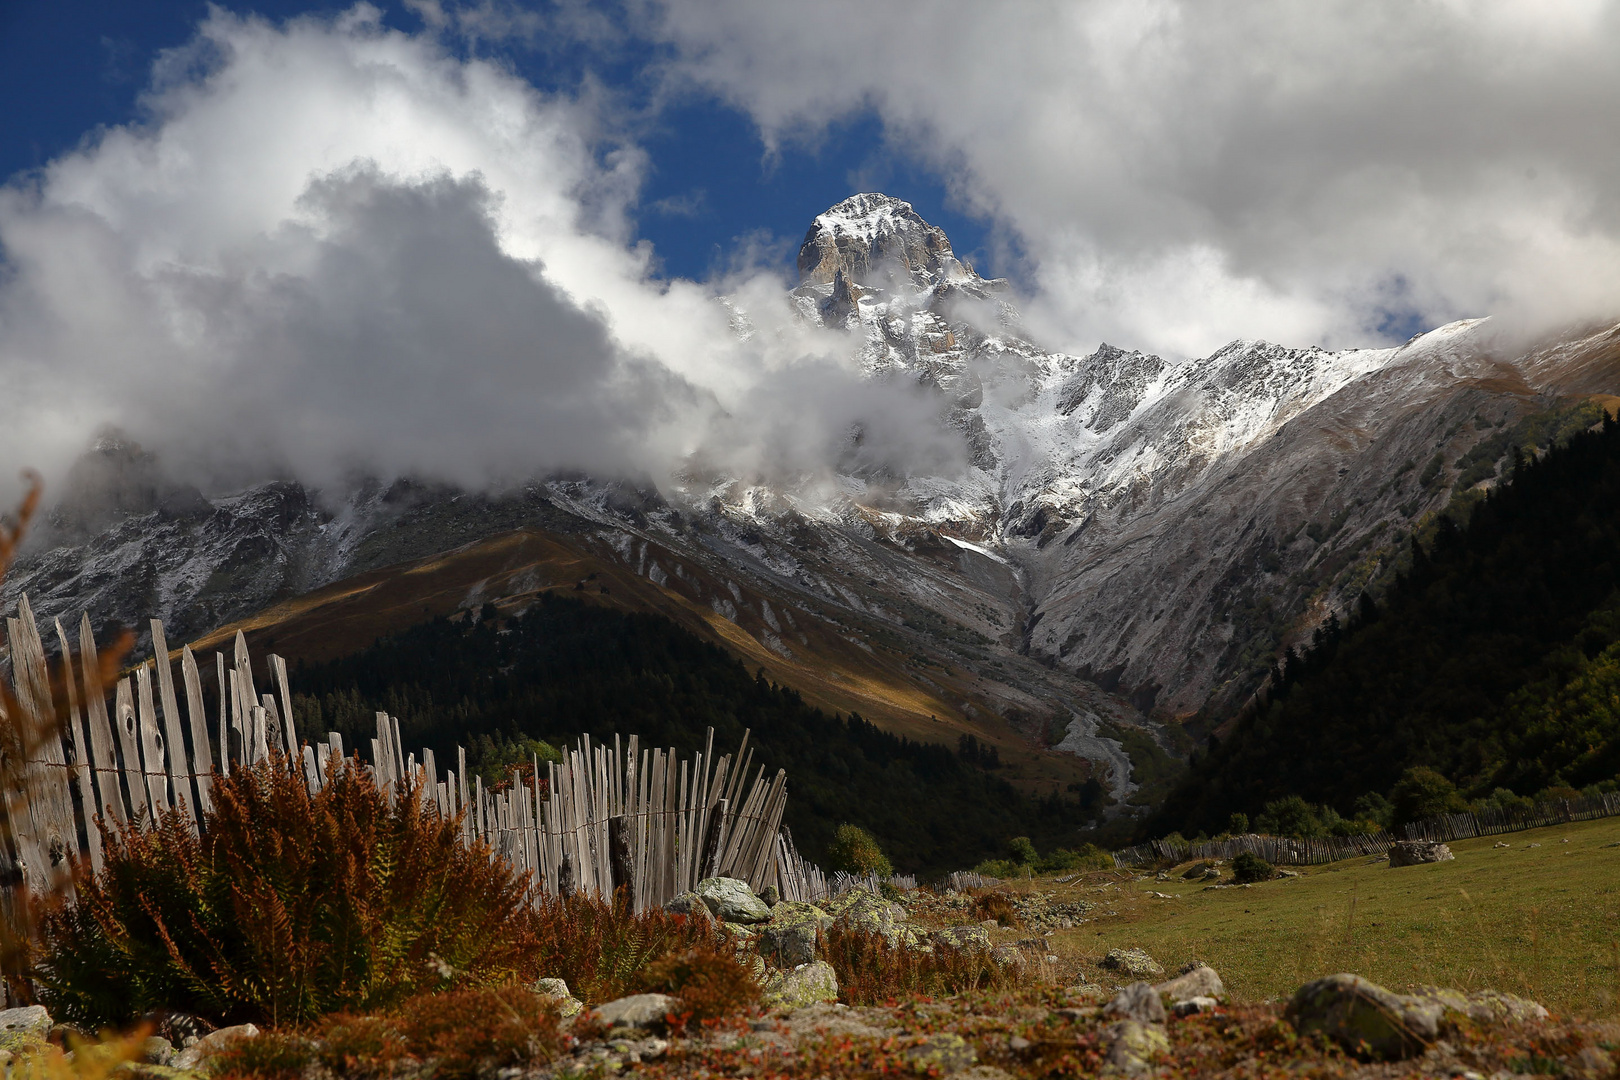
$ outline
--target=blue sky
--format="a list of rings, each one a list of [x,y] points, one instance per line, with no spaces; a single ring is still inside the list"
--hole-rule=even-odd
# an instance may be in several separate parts
[[[587,73],[621,95],[643,119],[633,137],[651,159],[636,221],[639,237],[653,243],[662,275],[702,279],[726,264],[741,238],[768,239],[780,261],[788,266],[813,215],[859,190],[879,189],[911,201],[923,216],[948,231],[958,254],[988,276],[1015,268],[995,265],[984,221],[962,213],[949,202],[943,179],[885,141],[883,123],[869,111],[839,119],[818,135],[814,145],[790,142],[769,157],[753,120],[715,98],[690,90],[652,110],[647,72],[659,53],[645,42],[621,39],[610,48],[551,50],[508,44],[485,49],[542,89],[572,91]],[[141,121],[139,101],[160,51],[186,43],[209,6],[198,0],[0,0],[0,180],[40,167],[103,127]],[[222,8],[279,20],[305,13],[337,13],[351,6],[308,0],[286,3],[260,1],[250,4],[221,3]],[[415,33],[423,28],[421,17],[399,4],[379,2],[389,26]]]

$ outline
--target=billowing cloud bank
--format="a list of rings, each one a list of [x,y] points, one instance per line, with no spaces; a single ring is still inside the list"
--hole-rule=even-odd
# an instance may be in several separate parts
[[[1620,14],[1597,0],[1361,0],[1304,6],[1284,0],[1093,0],[1017,6],[935,0],[785,4],[708,0],[628,4],[629,22],[605,32],[602,12],[564,3],[550,22],[503,0],[416,2],[428,28],[418,36],[388,30],[364,4],[337,20],[309,18],[278,25],[214,10],[191,45],[160,64],[146,124],[98,133],[40,174],[0,187],[0,496],[22,464],[58,473],[101,423],[117,424],[208,484],[285,471],[322,485],[356,473],[419,475],[481,486],[562,468],[660,477],[694,459],[739,473],[816,473],[851,450],[895,471],[957,469],[962,451],[927,401],[899,386],[861,383],[848,342],[792,321],[777,276],[744,272],[716,282],[658,281],[630,226],[646,163],[595,94],[543,94],[496,63],[457,58],[440,39],[577,34],[584,50],[627,33],[657,40],[663,86],[716,94],[752,115],[769,141],[815,135],[834,120],[873,110],[896,145],[928,162],[1027,259],[1025,314],[1044,344],[1081,352],[1101,341],[1196,357],[1238,336],[1349,347],[1472,314],[1538,328],[1617,314],[1620,279],[1620,146],[1609,132],[1620,105]],[[722,293],[747,310],[755,332],[739,337]]]
[[[1393,328],[1493,313],[1549,324],[1620,311],[1620,148],[1612,123],[1620,109],[1620,10],[1604,0],[1356,0],[1303,4],[1282,0],[1087,0],[1014,6],[959,0],[761,4],[747,0],[683,0],[659,6],[659,34],[678,48],[677,71],[749,111],[770,136],[790,139],[867,108],[881,116],[894,140],[936,164],[965,203],[998,221],[1026,250],[1040,295],[1030,310],[1054,343],[1081,348],[1099,339],[1197,357],[1238,336],[1334,346],[1373,344]]]
[[[949,465],[954,446],[937,432],[925,400],[903,388],[862,385],[836,337],[795,326],[782,299],[782,280],[746,276],[714,285],[650,280],[646,252],[628,245],[625,218],[643,163],[634,148],[605,141],[589,101],[546,96],[494,65],[451,59],[431,37],[390,32],[363,6],[338,21],[303,19],[279,27],[215,10],[189,48],[164,60],[146,126],[103,133],[32,180],[0,190],[0,463],[59,471],[102,423],[118,425],[206,484],[286,470],[321,485],[357,472],[427,476],[472,485],[508,482],[557,468],[661,477],[697,452],[723,468],[811,470],[835,459],[855,426],[892,417],[884,453]],[[715,291],[720,285],[751,302],[757,333],[741,341]]]

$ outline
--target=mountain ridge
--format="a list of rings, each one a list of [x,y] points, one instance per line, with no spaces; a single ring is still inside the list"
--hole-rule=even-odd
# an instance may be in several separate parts
[[[785,609],[898,659],[907,682],[942,700],[964,723],[1005,724],[1031,747],[1076,752],[1092,761],[1118,801],[1150,799],[1155,764],[1193,745],[1181,722],[1225,713],[1258,685],[1280,650],[1389,573],[1407,538],[1468,487],[1490,484],[1508,450],[1483,458],[1515,425],[1620,387],[1620,328],[1604,327],[1522,348],[1509,347],[1490,320],[1462,320],[1391,348],[1336,352],[1237,340],[1203,358],[1169,359],[1105,344],[1084,357],[1045,350],[1025,335],[1011,288],[957,260],[946,236],[901,200],[868,192],[818,215],[799,250],[800,284],[783,299],[808,326],[843,343],[869,379],[907,380],[938,402],[942,422],[962,440],[967,466],[958,474],[877,475],[856,470],[800,487],[722,475],[684,474],[661,489],[585,477],[547,477],[499,495],[399,480],[316,494],[288,479],[207,497],[163,482],[139,450],[114,439],[93,451],[140,496],[72,488],[23,560],[0,602],[26,589],[41,612],[74,616],[84,607],[131,623],[149,614],[176,621],[175,640],[205,632],[312,589],[523,529],[591,540],[658,588],[677,588],[788,663],[806,648],[781,616]],[[946,691],[940,668],[966,672],[973,687]]]

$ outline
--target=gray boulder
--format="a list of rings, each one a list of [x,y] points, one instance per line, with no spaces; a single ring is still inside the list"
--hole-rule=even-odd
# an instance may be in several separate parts
[[[1146,982],[1135,982],[1121,989],[1104,1009],[1104,1014],[1122,1020],[1130,1020],[1143,1024],[1163,1024],[1167,1017],[1161,998],[1155,988]]]
[[[734,878],[714,877],[700,881],[695,890],[714,916],[724,922],[744,924],[764,923],[771,918],[770,910],[746,882]]]
[[[1445,843],[1425,841],[1400,841],[1391,844],[1389,850],[1389,864],[1391,868],[1452,860],[1456,857]]]
[[[1142,949],[1114,949],[1109,951],[1101,962],[1102,967],[1122,973],[1138,980],[1162,978],[1165,973],[1163,967],[1155,961]]]
[[[714,922],[714,916],[703,898],[696,891],[687,891],[677,895],[664,904],[664,910],[671,913],[683,915],[710,923]]]
[[[242,1039],[256,1038],[261,1032],[256,1025],[249,1023],[219,1029],[203,1037],[176,1055],[169,1064],[172,1068],[184,1070],[203,1071],[201,1067],[214,1057]]]
[[[0,1036],[24,1036],[44,1040],[54,1023],[49,1013],[43,1006],[34,1005],[0,1010]]]
[[[771,909],[771,919],[761,930],[758,945],[760,955],[778,967],[791,968],[815,961],[818,935],[833,923],[832,917],[812,904],[790,901],[781,901]]]
[[[763,987],[762,1001],[769,1007],[792,1010],[816,1004],[836,1002],[839,990],[836,974],[831,965],[824,961],[814,961],[777,974],[768,980]]]
[[[607,1003],[591,1011],[589,1018],[610,1029],[621,1028],[642,1031],[661,1031],[667,1024],[667,1017],[678,1008],[678,1003],[674,997],[664,994],[646,993],[629,996]]]
[[[1196,997],[1220,998],[1225,996],[1224,985],[1214,969],[1206,965],[1201,964],[1182,974],[1154,986],[1155,993],[1169,997],[1172,1002],[1180,1002]]]
[[[1296,991],[1285,1012],[1286,1017],[1300,1033],[1322,1032],[1360,1056],[1383,1060],[1398,1060],[1422,1054],[1438,1037],[1443,1007],[1434,1003],[1418,1003],[1352,974],[1340,973],[1310,982]]]
[[[990,951],[992,944],[989,931],[980,925],[961,925],[936,930],[930,936],[933,943],[938,948],[967,953],[982,953]]]

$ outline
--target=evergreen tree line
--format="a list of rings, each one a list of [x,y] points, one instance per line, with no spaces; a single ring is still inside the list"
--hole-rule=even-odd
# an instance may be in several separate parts
[[[1391,820],[1423,810],[1464,808],[1472,800],[1505,806],[1529,796],[1615,788],[1620,768],[1620,423],[1607,416],[1600,425],[1533,459],[1515,452],[1512,474],[1474,506],[1465,526],[1443,516],[1431,544],[1411,543],[1411,564],[1378,604],[1364,594],[1344,621],[1331,617],[1304,651],[1288,650],[1255,700],[1213,736],[1148,827],[1150,832],[1226,830],[1237,816],[1274,819],[1297,813],[1307,797],[1321,821]]]
[[[999,762],[992,748],[964,741],[959,749],[897,737],[854,714],[842,718],[808,706],[797,692],[748,671],[736,658],[660,616],[598,608],[568,596],[547,593],[520,615],[502,618],[490,604],[475,615],[420,624],[344,658],[297,668],[295,708],[301,731],[337,730],[351,748],[375,736],[375,711],[398,716],[407,747],[431,747],[441,763],[461,744],[489,780],[536,752],[543,759],[584,732],[599,740],[638,735],[643,747],[673,747],[684,756],[703,748],[707,727],[714,727],[716,752],[731,752],[750,728],[757,764],[788,770],[789,795],[785,820],[802,852],[823,859],[840,823],[855,823],[870,831],[901,870],[930,873],[959,869],[1001,852],[1013,836],[1030,836],[1051,847],[1073,843],[1082,822],[1098,815],[1104,794],[1099,784],[1082,785],[1069,797],[1028,798],[991,771]]]

